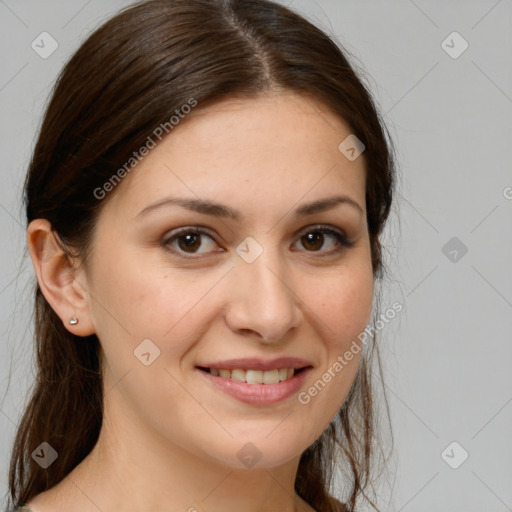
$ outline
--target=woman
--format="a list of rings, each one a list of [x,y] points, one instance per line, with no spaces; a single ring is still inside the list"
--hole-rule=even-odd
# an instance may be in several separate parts
[[[395,177],[392,152],[384,126],[368,93],[339,48],[325,34],[289,9],[265,0],[151,0],[128,7],[91,34],[63,69],[46,112],[25,183],[28,246],[36,274],[35,319],[38,380],[15,439],[10,472],[11,507],[24,506],[33,512],[162,510],[169,511],[352,511],[370,484],[375,445],[375,418],[370,376],[375,335],[369,340],[365,330],[371,316],[374,285],[382,273],[380,236],[390,210]],[[330,491],[331,471],[343,468],[344,497],[335,498]]]

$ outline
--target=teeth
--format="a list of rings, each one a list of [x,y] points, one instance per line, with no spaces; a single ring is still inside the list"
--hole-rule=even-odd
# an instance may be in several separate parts
[[[246,380],[246,372],[240,369],[236,369],[231,371],[231,379],[234,380],[238,381],[243,382]]]
[[[233,379],[233,374],[237,371],[239,371],[245,373],[245,378],[244,380],[249,384],[262,384],[263,382],[263,373],[269,373],[267,372],[252,370],[248,370],[245,372],[242,370],[234,370],[232,373],[232,377]]]
[[[235,369],[233,370],[211,368],[209,370],[212,375],[232,379],[241,382],[245,382],[249,384],[277,384],[280,382],[288,380],[293,377],[295,370],[292,368],[275,369],[267,371]]]
[[[272,371],[268,371],[264,372],[263,379],[263,383],[266,384],[275,384],[279,383],[279,370],[270,370]]]

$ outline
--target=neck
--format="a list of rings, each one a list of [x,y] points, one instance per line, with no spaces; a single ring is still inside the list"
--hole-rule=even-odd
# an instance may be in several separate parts
[[[72,509],[76,512],[94,512],[112,510],[131,512],[154,510],[169,512],[239,512],[269,512],[277,510],[284,512],[314,512],[313,508],[295,494],[294,485],[299,459],[295,458],[277,467],[257,469],[241,469],[229,467],[203,453],[192,453],[181,446],[172,443],[138,423],[136,418],[127,418],[120,415],[107,414],[104,418],[100,435],[97,443],[89,455],[57,486],[46,493],[48,509],[57,512]],[[42,501],[33,501],[34,512],[46,512]]]

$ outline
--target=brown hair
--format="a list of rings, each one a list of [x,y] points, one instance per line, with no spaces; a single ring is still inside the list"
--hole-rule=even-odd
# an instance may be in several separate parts
[[[142,147],[157,127],[169,122],[170,116],[193,98],[199,108],[233,97],[250,98],[277,90],[291,90],[324,103],[345,121],[365,146],[367,217],[374,277],[381,278],[383,269],[379,237],[390,212],[395,180],[395,168],[391,141],[369,93],[336,43],[317,27],[285,7],[267,0],[148,0],[129,6],[98,28],[84,42],[61,71],[45,113],[25,183],[25,202],[27,223],[37,218],[49,219],[65,250],[87,263],[95,221],[108,197],[100,201],[92,191],[102,187],[138,148]],[[35,283],[35,328],[37,380],[19,426],[12,452],[9,479],[11,505],[19,505],[60,482],[92,450],[99,436],[103,416],[102,383],[98,337],[79,338],[68,332]],[[296,492],[319,512],[339,510],[340,504],[330,495],[332,471],[338,458],[347,482],[346,510],[353,511],[359,496],[366,496],[374,459],[377,419],[371,384],[372,357],[377,348],[374,332],[369,351],[363,355],[354,383],[334,422],[301,456],[295,486]],[[41,468],[29,455],[44,440],[60,454],[49,470]]]

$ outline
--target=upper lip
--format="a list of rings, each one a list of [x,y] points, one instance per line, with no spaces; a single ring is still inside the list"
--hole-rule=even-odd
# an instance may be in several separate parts
[[[235,369],[248,369],[265,371],[269,370],[287,368],[292,368],[297,369],[305,367],[312,366],[311,362],[302,358],[288,357],[279,357],[279,358],[268,360],[257,358],[249,358],[233,359],[209,363],[198,365],[198,367],[234,370]]]

